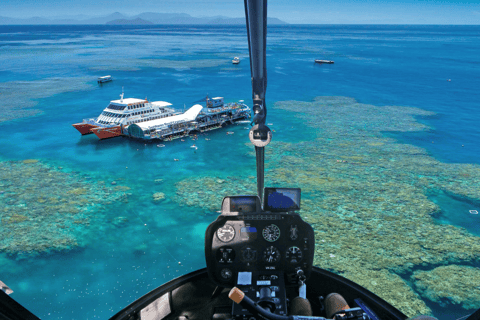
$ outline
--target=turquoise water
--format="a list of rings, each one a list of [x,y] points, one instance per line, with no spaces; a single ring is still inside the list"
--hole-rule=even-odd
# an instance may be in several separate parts
[[[222,96],[229,102],[244,100],[251,105],[250,75],[246,34],[244,27],[166,26],[131,27],[83,26],[0,26],[0,156],[3,171],[0,176],[0,210],[2,238],[16,236],[0,243],[1,280],[14,290],[13,297],[42,319],[106,319],[129,303],[170,279],[205,266],[203,255],[204,228],[218,215],[221,199],[212,192],[255,192],[255,163],[253,149],[248,143],[248,124],[239,124],[229,129],[234,135],[218,130],[196,140],[167,142],[162,149],[154,144],[122,138],[100,141],[93,135],[82,136],[70,125],[88,117],[95,117],[124,90],[125,96],[168,101],[180,110],[205,96]],[[269,28],[267,57],[268,73],[267,104],[270,127],[274,130],[274,142],[267,150],[267,184],[283,183],[305,188],[306,208],[315,209],[320,198],[307,185],[314,182],[290,177],[276,165],[285,165],[295,176],[307,173],[310,168],[329,170],[318,189],[335,214],[342,215],[361,196],[353,189],[342,189],[352,203],[334,202],[326,183],[335,186],[346,180],[376,184],[391,182],[380,180],[388,170],[401,172],[392,183],[401,182],[406,191],[412,178],[403,179],[418,166],[417,179],[432,162],[443,168],[429,174],[424,201],[433,208],[428,212],[435,224],[465,229],[470,240],[479,237],[480,215],[469,214],[469,210],[480,210],[479,145],[480,27],[470,26],[285,26]],[[402,276],[411,289],[440,320],[469,314],[476,302],[480,308],[480,292],[472,291],[469,304],[440,301],[409,281],[412,269],[400,263],[384,269]],[[340,104],[338,116],[329,109],[315,108],[304,114],[299,106],[321,96],[350,97],[362,104],[365,111],[350,119],[352,111]],[[414,107],[436,114],[418,114],[402,128],[384,125],[389,116],[377,118],[380,109],[400,115],[403,107]],[[445,263],[478,267],[479,255],[467,252],[466,257],[456,257]],[[399,166],[377,171],[373,159],[388,157]],[[362,172],[361,165],[342,171],[333,166],[341,159],[373,168]],[[424,271],[442,265],[440,256],[422,264],[412,263]],[[115,81],[99,86],[96,77],[111,74]],[[382,136],[376,136],[362,146],[374,128],[382,128]],[[382,201],[379,196],[365,205],[374,210]],[[420,205],[410,193],[404,201],[410,206]],[[333,65],[313,64],[318,58],[336,61]],[[155,202],[152,195],[162,191],[166,200]],[[305,115],[318,117],[316,123],[307,123]],[[340,266],[318,263],[342,273]],[[286,108],[275,103],[281,101],[294,101]],[[235,55],[242,60],[238,66],[230,63]],[[58,203],[73,207],[78,211],[70,212]],[[351,148],[348,143],[360,142],[361,148]],[[48,245],[41,247],[42,237],[46,237]],[[280,151],[294,159],[280,158]],[[412,145],[418,148],[412,151],[403,145]],[[19,172],[7,177],[6,171]],[[397,306],[406,313],[410,308]],[[319,214],[311,219],[324,219]],[[385,195],[387,204],[393,201]]]

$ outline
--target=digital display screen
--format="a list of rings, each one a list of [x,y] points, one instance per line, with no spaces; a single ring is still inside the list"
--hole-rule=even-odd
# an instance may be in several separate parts
[[[241,196],[239,197],[231,197],[230,200],[230,212],[256,212],[257,197],[255,196]]]
[[[266,211],[277,212],[286,212],[298,210],[300,209],[301,189],[299,188],[265,188],[265,194],[264,199],[265,203],[264,208]]]
[[[240,236],[241,240],[255,240],[257,237],[257,231],[256,227],[255,227],[245,226],[247,227],[242,227],[240,231]]]

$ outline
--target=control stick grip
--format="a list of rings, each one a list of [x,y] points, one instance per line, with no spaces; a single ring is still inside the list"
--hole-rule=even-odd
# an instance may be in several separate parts
[[[229,298],[235,302],[235,303],[240,304],[243,299],[244,299],[245,295],[241,290],[236,287],[235,287],[233,288],[232,288],[228,296],[229,296]]]

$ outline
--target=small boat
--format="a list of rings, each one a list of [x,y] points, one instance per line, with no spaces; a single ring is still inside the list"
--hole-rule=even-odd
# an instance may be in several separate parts
[[[323,60],[315,59],[315,63],[324,64],[334,64],[334,61],[330,60]]]
[[[99,84],[112,81],[112,79],[111,75],[106,75],[108,76],[103,76],[98,78],[97,81]]]
[[[227,134],[228,135],[234,134],[234,132],[228,131]]]
[[[240,59],[238,57],[234,57],[234,59],[232,61],[233,64],[239,64],[240,63]]]
[[[157,147],[165,147],[165,145],[163,144],[158,144]]]

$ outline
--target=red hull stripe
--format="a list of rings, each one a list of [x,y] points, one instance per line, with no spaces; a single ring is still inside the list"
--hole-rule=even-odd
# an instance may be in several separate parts
[[[114,126],[116,127],[112,127],[104,128],[100,127],[98,128],[92,129],[93,132],[98,138],[103,139],[111,138],[116,137],[122,135],[120,126]]]
[[[97,126],[90,124],[83,123],[80,123],[76,124],[71,125],[78,130],[82,135],[90,134],[92,133],[92,129],[97,128]]]

